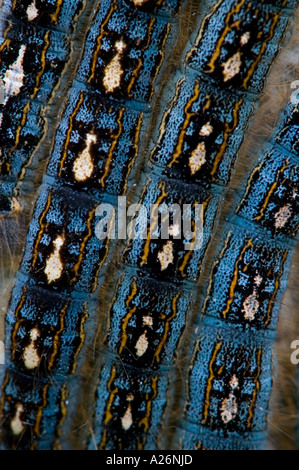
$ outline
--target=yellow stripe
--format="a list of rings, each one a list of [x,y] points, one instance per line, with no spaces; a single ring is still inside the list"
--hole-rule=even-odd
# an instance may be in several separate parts
[[[79,345],[75,353],[72,368],[71,373],[74,373],[76,369],[77,365],[77,357],[79,353],[83,346],[85,339],[86,335],[84,330],[84,326],[85,322],[88,317],[89,316],[87,311],[86,304],[84,304],[84,313],[81,320],[80,325],[80,338],[81,340]]]
[[[204,409],[203,414],[204,418],[203,419],[203,423],[205,423],[208,417],[208,411],[210,403],[210,395],[212,387],[212,383],[215,376],[212,368],[213,364],[216,359],[218,353],[221,348],[222,344],[221,342],[217,342],[214,349],[212,357],[209,363],[209,376],[208,378],[206,391],[204,403]]]
[[[138,64],[134,70],[132,72],[133,77],[131,79],[129,84],[127,88],[127,91],[128,95],[129,95],[133,85],[138,76],[139,71],[143,64],[143,57],[141,56],[138,60]],[[150,44],[150,34],[153,26],[156,21],[156,20],[154,17],[150,22],[147,33],[147,41],[142,51],[144,52],[147,49]]]
[[[92,234],[93,232],[91,226],[91,222],[94,216],[95,210],[97,209],[92,209],[88,217],[87,224],[87,229],[88,231],[82,242],[80,246],[80,251],[77,263],[74,266],[74,275],[71,281],[73,283],[76,279],[80,265],[81,265],[82,259],[84,255],[84,252],[87,242]]]
[[[47,384],[43,387],[43,391],[42,394],[43,400],[42,404],[38,407],[38,409],[35,421],[34,430],[35,434],[39,437],[41,432],[40,428],[40,424],[42,417],[43,410],[45,407],[47,403],[47,393],[49,388],[49,384]]]
[[[184,273],[184,270],[193,252],[193,250],[191,249],[187,251],[187,252],[183,259],[183,261],[179,268],[179,272],[180,271],[182,276],[186,276],[186,273]],[[204,215],[208,204],[212,197],[212,195],[211,194],[208,198],[202,205],[201,213],[202,227],[204,226]],[[192,240],[191,245],[194,245],[196,238],[196,231],[195,229],[195,234]],[[192,222],[192,228],[194,232],[195,225],[193,220]],[[196,205],[198,201],[195,201],[194,205]]]
[[[110,411],[111,406],[114,399],[114,395],[117,393],[118,389],[118,387],[116,387],[112,390],[111,391],[111,386],[116,375],[116,369],[114,365],[112,367],[111,375],[107,385],[107,388],[110,393],[110,394],[108,402],[105,413],[104,425],[107,425],[109,422],[113,417],[113,416]]]
[[[166,23],[168,24],[166,25],[167,31],[162,42],[160,52],[159,51],[161,58],[160,63],[156,65],[155,72],[152,78],[152,83],[154,83],[162,65],[165,55],[164,51],[165,49],[165,45],[171,29],[171,27],[170,23]],[[154,92],[153,88],[152,90],[149,98],[149,102],[151,100]]]
[[[60,404],[61,418],[57,424],[56,427],[56,432],[58,436],[60,436],[62,431],[61,428],[62,424],[65,419],[67,412],[66,400],[68,396],[69,392],[65,383],[62,387],[61,390],[61,397]],[[58,450],[59,448],[58,443],[56,441],[55,445]]]
[[[103,31],[113,13],[117,8],[117,5],[113,5],[110,11],[105,20],[105,21],[102,22],[99,35],[97,38],[97,45],[95,51],[93,55],[93,59],[91,69],[91,74],[88,80],[88,84],[89,83],[94,79],[96,70],[96,66],[99,52],[101,47],[101,40],[103,36]]]
[[[271,186],[271,187],[268,193],[260,210],[258,215],[254,218],[257,220],[259,220],[263,217],[264,213],[265,210],[268,204],[270,198],[272,194],[276,188],[278,184],[278,181],[275,181]],[[279,169],[277,174],[276,179],[278,179],[280,173],[281,173],[286,169],[288,168],[289,160],[286,160],[287,163],[288,164]]]
[[[155,397],[156,397],[157,393],[157,386],[158,376],[156,375],[152,380],[152,386],[151,384],[152,392],[153,392],[151,398],[147,392],[146,397],[146,416],[139,421],[138,423],[138,427],[140,427],[144,424],[144,428],[143,432],[147,432],[149,428],[149,421],[151,410],[152,402]]]
[[[31,99],[35,98],[39,90],[40,81],[45,69],[46,63],[46,53],[48,49],[50,44],[49,40],[49,36],[50,32],[48,30],[44,37],[45,46],[43,49],[41,56],[41,64],[42,66],[36,77],[36,81],[34,90],[30,97]],[[30,103],[29,102],[24,106],[21,122],[16,131],[15,143],[11,149],[9,150],[10,157],[17,147],[19,143],[20,135],[21,131],[25,124],[30,107]]]
[[[125,346],[127,341],[127,337],[126,330],[129,320],[135,312],[136,310],[136,306],[132,308],[131,309],[125,317],[123,321],[122,328],[122,338],[120,347],[118,351],[120,355],[122,351]],[[137,292],[136,278],[133,278],[133,280],[131,286],[131,291],[126,301],[126,305],[128,308],[132,300],[135,296]]]
[[[64,147],[63,155],[61,160],[60,161],[60,168],[58,174],[60,177],[63,167],[64,163],[67,157],[67,148],[69,144],[72,130],[73,126],[73,121],[79,109],[83,102],[84,96],[84,92],[80,90],[80,94],[79,99],[73,112],[70,117],[69,122],[69,124],[67,132],[66,141]]]
[[[138,120],[138,123],[136,127],[134,143],[135,154],[130,160],[125,177],[125,182],[122,193],[119,195],[123,195],[126,194],[127,188],[127,182],[128,176],[130,173],[134,165],[138,152],[139,146],[138,148],[140,132],[144,114],[140,113]]]
[[[176,163],[181,154],[185,136],[187,130],[190,122],[191,117],[192,117],[198,114],[197,113],[189,111],[192,106],[193,103],[198,99],[200,91],[199,83],[197,81],[195,84],[193,97],[189,100],[184,109],[185,119],[178,137],[178,142],[176,147],[171,161],[168,165],[170,167],[175,163]]]
[[[215,47],[215,51],[212,56],[208,64],[207,64],[209,68],[209,72],[213,72],[215,69],[215,63],[218,58],[220,55],[222,45],[226,36],[231,30],[231,26],[229,26],[229,23],[234,14],[239,12],[244,4],[246,0],[242,0],[239,4],[234,7],[228,14],[225,21],[225,26],[224,30],[217,43]]]
[[[147,239],[144,246],[143,253],[140,264],[141,266],[147,263],[147,258],[148,258],[150,242],[151,238],[151,234],[153,231],[153,227],[157,227],[156,226],[156,223],[158,219],[159,215],[157,213],[156,217],[153,217],[153,215],[154,207],[151,213],[151,217],[150,222],[154,218],[154,222],[153,226],[151,224],[150,227],[147,233]],[[163,180],[159,185],[159,190],[160,188],[162,192],[160,196],[159,196],[154,204],[158,206],[160,205],[162,201],[167,195],[165,191],[165,183]]]
[[[226,318],[226,316],[230,308],[233,298],[238,278],[238,264],[242,259],[244,255],[244,254],[248,248],[253,246],[252,242],[250,239],[242,250],[240,255],[235,263],[233,279],[230,285],[229,297],[226,308],[222,311],[223,318]]]
[[[162,339],[157,348],[155,352],[154,357],[158,363],[160,360],[160,354],[163,347],[164,346],[167,339],[168,332],[170,328],[170,321],[176,316],[177,312],[177,302],[181,294],[181,291],[179,291],[172,301],[172,316],[168,317],[165,323],[164,332]],[[166,318],[163,314],[162,319]]]
[[[272,305],[275,297],[279,288],[280,284],[279,279],[276,279],[275,282],[275,288],[270,300],[269,301],[268,310],[267,308],[267,313],[266,317],[265,326],[269,323],[270,319],[271,309],[272,311]],[[285,251],[282,257],[280,265],[280,272],[282,272],[284,263],[287,257],[288,253],[288,251]]]
[[[229,126],[226,122],[225,125],[224,138],[219,151],[216,156],[214,161],[213,166],[211,173],[212,177],[216,173],[219,163],[224,153],[226,148],[229,135],[235,128],[238,122],[238,114],[237,114],[241,104],[243,102],[243,98],[236,103],[236,104],[233,111],[233,122],[232,126]]]
[[[26,288],[25,286],[19,303],[15,311],[15,317],[17,320],[15,324],[12,336],[12,358],[14,361],[17,346],[16,341],[16,337],[19,327],[19,325],[25,320],[23,319],[19,319],[19,315],[20,311],[24,304],[26,299]]]
[[[267,42],[268,42],[272,39],[274,34],[274,30],[280,16],[280,14],[276,14],[273,22],[271,26],[270,33],[269,37],[266,39],[262,45],[261,49],[256,59],[251,66],[249,70],[246,78],[244,79],[243,84],[244,88],[247,88],[247,84],[249,80],[253,74],[257,63],[259,62],[261,57],[265,50]]]
[[[60,12],[62,4],[63,4],[63,0],[58,0],[57,2],[56,11],[52,14],[50,16],[51,20],[56,24],[57,24],[58,16]]]
[[[109,150],[108,157],[105,166],[105,170],[103,175],[100,180],[100,182],[103,188],[105,187],[105,183],[104,181],[107,176],[111,163],[113,156],[113,152],[118,142],[119,137],[121,136],[122,130],[121,120],[122,120],[125,110],[125,108],[121,108],[119,112],[118,118],[117,120],[118,126],[118,130],[116,134],[112,134],[111,137],[113,140],[111,146]]]
[[[69,304],[69,302],[67,302],[60,312],[60,326],[55,335],[53,341],[53,352],[50,358],[49,363],[49,369],[51,369],[53,365],[55,358],[56,358],[59,347],[59,336],[62,331],[63,331],[64,325],[64,320]]]

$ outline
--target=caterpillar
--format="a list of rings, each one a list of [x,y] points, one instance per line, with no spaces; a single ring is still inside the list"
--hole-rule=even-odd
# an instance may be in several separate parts
[[[83,54],[62,111],[47,169],[36,201],[28,231],[22,262],[16,275],[6,318],[6,362],[2,386],[1,410],[2,420],[2,445],[7,448],[59,448],[59,436],[65,439],[62,427],[68,415],[68,394],[80,388],[80,376],[73,374],[83,361],[86,345],[91,342],[96,320],[97,293],[103,277],[109,251],[109,240],[99,240],[95,233],[97,206],[101,201],[125,193],[128,177],[137,156],[142,129],[148,119],[148,105],[154,92],[154,84],[162,64],[175,23],[168,20],[179,6],[179,2],[152,6],[152,10],[164,15],[150,15],[138,8],[138,2],[97,1],[87,32]],[[59,0],[55,9],[58,16],[62,4]],[[54,6],[49,2],[49,17]],[[77,406],[72,402],[69,408]]]
[[[1,66],[0,75],[2,80],[4,97],[1,107],[1,189],[0,210],[3,214],[21,210],[18,194],[20,181],[25,170],[44,137],[46,125],[45,110],[60,82],[71,55],[71,43],[75,25],[83,12],[83,1],[79,1],[51,4],[47,6],[45,2],[5,2],[2,8],[1,26],[3,33],[1,44]]]
[[[146,107],[142,105],[151,99],[152,88],[147,75],[150,65],[150,82],[156,80],[170,28],[167,18],[178,10],[178,3],[144,2],[146,12],[139,15],[135,2],[100,2],[87,33],[83,56],[63,108],[45,178],[33,212],[22,262],[16,278],[6,319],[6,363],[2,386],[2,446],[10,448],[57,448],[71,445],[64,436],[76,411],[78,397],[82,398],[83,377],[77,372],[82,368],[88,345],[92,342],[101,303],[101,285],[106,282],[105,270],[111,263],[112,242],[94,237],[96,229],[95,214],[98,204],[115,202],[115,196],[126,193],[129,173],[136,179],[136,159],[142,129],[147,127]],[[95,375],[100,374],[91,435],[87,448],[155,448],[161,445],[161,428],[175,371],[174,362],[188,318],[203,260],[218,218],[217,212],[249,119],[255,110],[255,103],[263,87],[266,73],[278,50],[296,2],[280,2],[274,7],[268,2],[240,2],[206,2],[201,8],[195,34],[185,52],[186,62],[170,83],[170,90],[175,89],[175,95],[169,100],[169,88],[165,89],[151,159],[134,191],[136,200],[148,208],[155,202],[190,204],[192,216],[196,221],[195,205],[199,203],[203,209],[199,217],[203,222],[203,239],[200,249],[184,251],[184,241],[175,239],[175,226],[169,229],[170,239],[166,243],[150,239],[150,224],[146,240],[135,239],[127,244],[123,258],[122,272],[109,311],[109,329],[104,325],[105,343]],[[143,33],[144,57],[140,60],[131,36]],[[216,340],[212,332],[207,342],[215,344]],[[89,390],[89,408],[94,403]],[[148,62],[144,70],[141,63],[146,58]]]

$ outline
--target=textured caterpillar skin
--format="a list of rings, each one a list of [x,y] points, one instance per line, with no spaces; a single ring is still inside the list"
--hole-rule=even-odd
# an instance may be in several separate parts
[[[0,142],[1,148],[0,173],[1,182],[0,199],[0,214],[7,214],[20,209],[20,204],[17,199],[20,181],[23,177],[25,167],[28,165],[44,136],[46,127],[45,110],[60,81],[71,55],[71,43],[74,26],[85,8],[82,0],[58,2],[43,1],[37,1],[35,10],[29,7],[32,2],[6,1],[1,10],[1,18],[3,34],[1,38],[0,55],[1,59],[0,74],[4,87],[4,99],[0,106],[1,126]]]
[[[169,207],[174,204],[178,204],[180,208],[185,204],[190,204],[193,208],[195,204],[202,204],[203,208],[203,223],[206,230],[204,231],[200,248],[192,250],[186,250],[184,244],[186,240],[184,237],[171,243],[170,256],[174,260],[171,262],[164,261],[158,253],[163,253],[166,242],[162,239],[156,239],[150,238],[150,221],[148,221],[147,232],[147,236],[145,240],[136,238],[129,242],[124,254],[124,260],[128,265],[140,268],[145,267],[148,274],[157,280],[174,282],[191,281],[198,277],[202,260],[209,240],[217,210],[219,199],[219,193],[213,194],[209,191],[204,190],[195,185],[190,185],[184,184],[180,181],[171,180],[157,177],[153,175],[146,182],[144,193],[141,202],[149,214],[151,205],[156,204],[167,204]],[[193,212],[192,220],[197,220],[196,216]]]
[[[96,416],[105,416],[102,426],[96,427],[93,439],[99,442],[99,449],[152,449],[156,447],[156,436],[159,431],[161,417],[167,403],[167,393],[170,378],[166,367],[173,363],[175,351],[185,326],[189,303],[189,293],[179,288],[170,287],[165,283],[159,283],[151,279],[140,279],[126,273],[120,280],[113,305],[113,310],[110,314],[111,324],[107,339],[106,349],[103,356],[100,386],[97,391],[98,398],[95,412]],[[90,442],[90,448],[94,448],[94,443]],[[165,369],[161,372],[161,363]],[[141,354],[146,344],[145,352]],[[129,425],[130,432],[126,429]]]
[[[273,340],[276,332],[280,302],[287,285],[287,279],[296,238],[298,237],[298,180],[299,168],[298,153],[294,152],[294,143],[298,138],[297,118],[298,114],[297,108],[289,104],[285,111],[278,131],[249,178],[245,192],[236,211],[235,225],[228,229],[228,235],[212,269],[205,301],[195,331],[197,339],[190,365],[183,420],[176,436],[177,446],[186,449],[204,448],[214,450],[228,448],[232,439],[237,442],[238,449],[267,449],[267,421],[273,371]],[[236,340],[231,337],[237,334],[242,346],[235,349]],[[212,335],[216,338],[209,350],[206,345]],[[250,223],[248,230],[242,228]]]
[[[242,1],[213,3],[213,10],[198,21],[198,36],[187,50],[183,73],[177,73],[173,79],[175,95],[169,101],[169,92],[165,92],[163,104],[167,110],[160,121],[147,173],[141,180],[145,187],[139,202],[148,207],[154,203],[181,204],[188,200],[191,205],[197,200],[204,205],[203,220],[204,242],[198,250],[184,251],[181,240],[171,239],[167,242],[150,238],[148,223],[146,240],[137,238],[127,243],[123,258],[124,266],[110,309],[95,405],[93,431],[87,445],[88,449],[156,449],[164,446],[164,434],[167,424],[163,426],[169,398],[174,395],[175,377],[173,367],[185,328],[175,326],[175,316],[164,315],[164,302],[156,304],[153,314],[151,302],[143,308],[144,299],[148,298],[152,282],[166,282],[173,299],[178,288],[186,293],[189,301],[186,318],[192,305],[192,291],[200,275],[201,266],[217,220],[217,210],[222,194],[221,185],[227,184],[235,158],[254,106],[253,102],[262,88],[266,73],[276,53],[288,22],[288,11],[283,16],[281,11],[270,5]],[[204,391],[202,385],[209,375],[209,360],[217,341],[221,344],[221,353],[216,359],[222,366],[223,374],[227,378],[240,368],[244,372],[243,409],[251,423],[254,406],[266,406],[271,387],[271,380],[267,368],[271,352],[260,355],[264,344],[261,337],[258,345],[249,340],[243,345],[239,332],[221,331],[206,325],[200,352],[195,356],[192,379],[192,396],[194,407],[188,406],[188,429],[180,432],[173,448],[192,449],[202,446],[193,428],[197,429],[196,419],[200,413],[196,407],[204,406]],[[241,50],[243,55],[237,68],[229,79],[227,74],[219,73],[220,67]],[[280,249],[268,267],[274,269],[274,279],[269,282],[274,297],[276,275],[279,279],[284,250]],[[244,429],[240,420],[241,437],[236,433],[218,446],[229,449],[242,448]],[[255,398],[256,390],[250,383],[260,378],[261,370],[266,389]],[[170,359],[164,362],[164,354],[157,359],[153,338],[160,338],[160,343]],[[252,270],[260,255],[265,254],[267,247],[257,247],[256,259],[252,262]],[[255,421],[257,429],[263,429],[265,414]],[[130,292],[127,286],[133,269],[136,277]],[[210,396],[214,401],[218,399],[216,385]],[[254,448],[261,444],[258,440],[246,446]],[[143,286],[136,286],[137,279],[143,279]],[[209,70],[207,60],[217,65]],[[156,321],[156,315],[165,321],[164,325]],[[206,435],[207,440],[213,441],[213,434]],[[149,383],[154,380],[157,384],[150,389]],[[259,43],[259,28],[263,40]],[[220,325],[212,319],[212,326]],[[176,425],[184,420],[178,417]],[[271,300],[267,298],[263,309]],[[161,388],[167,397],[161,396]],[[212,1],[204,5],[211,7]]]
[[[161,67],[172,27],[172,18],[168,16],[153,16],[138,10],[134,2],[99,1],[86,36],[83,53],[76,76],[64,104],[47,170],[36,202],[28,232],[23,259],[16,277],[6,318],[6,365],[3,372],[1,396],[1,446],[6,449],[47,449],[69,447],[67,414],[74,415],[80,382],[80,369],[96,328],[99,287],[102,283],[109,252],[109,239],[101,240],[96,236],[96,208],[101,201],[115,201],[115,196],[126,193],[128,178],[138,153],[142,124],[146,127],[148,119],[142,120],[154,92],[154,84]],[[168,15],[177,12],[180,2],[165,2],[161,8],[159,1],[146,3],[145,8]]]

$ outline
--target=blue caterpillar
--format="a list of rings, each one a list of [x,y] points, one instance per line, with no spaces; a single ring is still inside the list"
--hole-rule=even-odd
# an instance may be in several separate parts
[[[1,444],[3,448],[46,449],[70,445],[63,428],[70,416],[74,415],[80,382],[80,369],[96,329],[98,293],[109,258],[110,240],[99,240],[96,234],[96,210],[99,203],[125,193],[127,189],[128,179],[141,146],[141,136],[145,131],[149,117],[149,104],[154,94],[154,86],[166,53],[170,52],[176,24],[173,18],[181,2],[142,2],[107,0],[95,3],[92,19],[87,30],[82,55],[73,83],[64,103],[44,181],[39,191],[28,232],[23,259],[16,276],[6,317],[6,364],[3,373],[1,397]],[[73,25],[75,3],[68,9],[68,2],[37,2],[19,5],[15,2],[14,7],[22,20],[30,15],[36,15],[36,22],[47,29],[50,42],[52,19]],[[26,57],[22,57],[21,63],[27,66]],[[57,41],[48,45],[57,48]],[[12,158],[17,156],[13,147]],[[20,151],[25,151],[20,141]]]
[[[22,211],[22,206],[18,199],[21,181],[24,175],[24,170],[29,164],[38,148],[45,134],[46,125],[45,110],[60,82],[71,55],[71,41],[75,30],[74,26],[84,10],[82,0],[68,2],[49,2],[43,1],[37,2],[4,2],[1,12],[1,28],[2,26],[0,75],[3,86],[3,101],[0,106],[1,125],[0,142],[1,148],[0,171],[1,184],[0,197],[0,214],[8,214]]]
[[[184,408],[184,416],[176,436],[176,445],[185,449],[267,449],[267,419],[269,411],[269,401],[273,377],[273,341],[276,332],[279,310],[279,303],[286,288],[290,263],[298,233],[298,153],[296,149],[298,138],[298,107],[288,103],[284,111],[278,131],[263,153],[257,166],[253,169],[231,225],[227,227],[225,240],[214,262],[206,292],[203,308],[199,313],[194,331],[196,340],[190,366]]]

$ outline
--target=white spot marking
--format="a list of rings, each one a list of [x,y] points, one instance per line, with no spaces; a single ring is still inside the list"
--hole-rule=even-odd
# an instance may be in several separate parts
[[[147,349],[149,344],[146,335],[146,333],[143,333],[139,338],[135,346],[137,356],[140,357],[145,353]]]
[[[237,402],[236,398],[232,392],[231,391],[228,398],[225,398],[222,402],[220,410],[221,410],[221,417],[222,419],[225,424],[234,419],[237,413]]]
[[[179,235],[180,231],[180,227],[179,224],[173,224],[175,225],[171,225],[168,230],[169,234],[169,235],[174,236],[175,236]]]
[[[40,334],[37,328],[33,328],[30,333],[30,343],[29,345],[25,347],[24,351],[23,356],[24,363],[27,369],[33,369],[37,367],[39,365],[40,361],[40,357],[38,354],[34,344],[35,340],[39,337]]]
[[[250,321],[254,320],[256,314],[260,305],[257,299],[256,291],[254,290],[252,294],[247,297],[244,302],[242,312],[244,313],[244,317],[245,319]]]
[[[189,159],[189,165],[191,172],[193,176],[201,167],[206,161],[206,151],[204,142],[200,142],[192,153]]]
[[[129,404],[126,411],[124,415],[121,419],[122,426],[124,430],[128,430],[131,426],[133,423],[132,412],[131,407],[131,403],[130,403],[134,398],[132,394],[130,394],[129,396],[128,394],[127,400],[129,403]]]
[[[163,245],[162,251],[159,252],[157,256],[160,262],[161,267],[161,271],[167,269],[168,265],[172,263],[174,258],[173,255],[173,242],[169,240],[164,246]]]
[[[137,6],[141,6],[145,3],[146,3],[147,0],[132,0],[134,5]]]
[[[263,278],[259,275],[258,275],[254,277],[254,282],[256,286],[260,286],[261,282],[262,284]]]
[[[248,32],[246,32],[241,36],[240,41],[241,46],[243,46],[247,44],[250,38],[250,33]]]
[[[16,405],[16,413],[14,417],[11,421],[11,429],[14,435],[18,435],[21,434],[24,429],[24,426],[20,417],[21,413],[25,410],[24,409],[23,405],[19,403],[19,404]]]
[[[290,204],[287,204],[279,209],[279,211],[275,214],[274,219],[275,217],[275,227],[276,229],[284,227],[292,213],[290,209]]]
[[[74,162],[73,167],[74,176],[77,181],[84,181],[90,177],[94,169],[94,165],[90,153],[90,148],[92,143],[96,143],[96,136],[93,134],[88,134],[86,138],[86,146],[82,153],[78,156]]]
[[[232,56],[232,57],[228,59],[228,61],[222,64],[223,70],[224,82],[227,82],[240,72],[240,68],[242,63],[241,60],[241,54],[242,53],[238,52],[237,53]]]
[[[46,266],[44,271],[48,279],[48,283],[51,284],[50,283],[55,281],[60,278],[61,275],[63,270],[63,265],[60,258],[60,250],[64,242],[64,239],[60,236],[59,235],[53,243],[55,247],[54,252],[51,254],[46,263]]]
[[[211,122],[206,122],[208,123],[204,124],[200,130],[199,134],[200,136],[204,136],[206,137],[210,135],[213,131],[213,126],[209,123]]]
[[[18,95],[20,91],[23,86],[24,74],[23,65],[23,61],[26,50],[26,45],[21,45],[18,56],[16,60],[9,68],[6,72],[3,81],[5,84],[4,88],[5,90],[5,99],[3,104],[5,105],[10,97]]]
[[[237,378],[236,375],[233,375],[230,380],[229,384],[232,389],[238,388],[239,383]]]
[[[26,11],[28,19],[28,21],[33,21],[38,15],[38,9],[36,7],[35,0],[33,0],[33,1],[28,7]]]
[[[153,320],[151,316],[143,316],[143,325],[145,326],[149,326],[151,329],[153,325]]]
[[[121,60],[122,53],[126,46],[124,42],[120,40],[115,43],[115,47],[117,51],[117,53],[106,67],[105,69],[103,81],[104,86],[107,92],[112,92],[119,87],[121,82],[121,78],[124,72],[121,66],[120,60]]]

